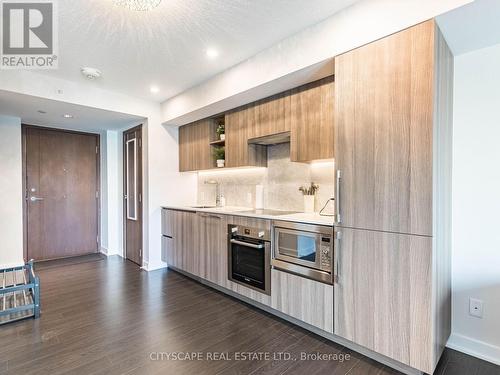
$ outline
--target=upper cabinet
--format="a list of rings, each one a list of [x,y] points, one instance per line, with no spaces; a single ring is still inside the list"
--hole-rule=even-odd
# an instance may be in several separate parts
[[[341,224],[347,227],[432,236],[433,146],[434,80],[434,21],[428,21],[339,56],[335,58],[336,80],[335,118],[336,124],[335,149],[336,166],[340,173],[340,214]]]
[[[212,148],[210,144],[211,141],[215,140],[215,135],[216,125],[213,119],[206,119],[183,126],[179,128],[179,169],[181,172],[202,170],[214,168],[215,166],[215,161],[212,155]]]
[[[267,166],[267,144],[272,144],[290,141],[291,162],[307,162],[334,158],[334,77],[332,76],[311,83],[232,110],[225,114],[225,167]],[[179,131],[180,171],[192,171],[215,168],[215,164],[210,143],[214,141],[216,125],[214,119],[208,119],[182,126]]]
[[[250,114],[253,115],[253,111],[250,111],[250,107],[246,106],[227,113],[225,118],[226,144],[225,148],[226,154],[226,167],[237,167],[252,166],[263,167],[267,166],[267,150],[265,146],[252,144],[247,143],[252,131],[253,120],[249,123]]]
[[[323,159],[330,159],[334,157],[334,77],[332,76],[326,78],[300,87],[291,91],[290,98],[290,112],[289,112],[291,128],[291,161],[302,162],[306,162]]]
[[[259,101],[248,106],[248,116],[249,138],[252,139],[290,132],[291,128],[290,119],[290,95],[286,92]]]

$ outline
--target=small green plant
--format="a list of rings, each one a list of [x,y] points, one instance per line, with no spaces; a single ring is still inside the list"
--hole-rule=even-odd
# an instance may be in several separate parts
[[[220,120],[217,125],[217,127],[216,132],[219,138],[220,138],[221,135],[225,134],[225,125],[223,121],[221,120]]]
[[[214,147],[213,151],[213,155],[216,161],[217,160],[225,160],[225,147]]]

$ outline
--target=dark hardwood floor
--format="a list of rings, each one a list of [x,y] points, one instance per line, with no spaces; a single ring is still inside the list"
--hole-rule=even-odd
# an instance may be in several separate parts
[[[149,273],[142,271],[134,264],[115,257],[104,260],[94,257],[88,262],[66,261],[52,267],[47,263],[38,268],[42,289],[42,317],[38,320],[27,320],[0,327],[0,374],[101,374],[105,375],[120,374],[333,374],[337,375],[396,374],[399,373],[365,357],[191,280],[173,271],[161,270]],[[436,373],[440,375],[500,375],[499,367],[447,349]],[[288,353],[293,359],[265,358],[250,360],[236,360],[237,353],[264,356],[268,353]],[[337,360],[300,360],[301,353],[337,355]],[[181,357],[191,353],[192,360],[176,360],[166,357],[167,353]],[[231,359],[218,358],[207,359],[209,354],[222,353]],[[198,358],[193,353],[200,353]]]

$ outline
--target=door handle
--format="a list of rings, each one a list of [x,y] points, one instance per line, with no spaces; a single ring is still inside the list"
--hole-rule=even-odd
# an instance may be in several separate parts
[[[266,246],[261,244],[259,245],[258,245],[246,242],[240,241],[233,239],[232,240],[231,238],[230,243],[235,244],[246,247],[257,249],[262,249]]]
[[[336,177],[336,193],[335,200],[336,206],[335,204],[336,210],[336,219],[337,225],[341,223],[340,202],[340,198],[341,190],[340,186],[342,177],[342,172],[341,170],[337,170]]]
[[[334,267],[334,272],[333,279],[334,283],[338,284],[339,282],[339,273],[340,263],[340,252],[341,246],[342,232],[340,231],[336,231],[335,234],[335,239],[336,243],[334,247],[334,254],[335,258]]]
[[[30,199],[31,202],[43,201],[44,199],[44,198],[32,196]]]

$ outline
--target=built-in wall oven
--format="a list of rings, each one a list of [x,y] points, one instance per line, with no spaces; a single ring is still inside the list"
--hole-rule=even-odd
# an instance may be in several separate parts
[[[231,281],[242,284],[270,296],[271,292],[271,267],[270,263],[271,255],[271,235],[269,230],[235,225],[228,225],[228,277]]]
[[[334,279],[333,272],[334,246],[334,236],[333,227],[318,225],[302,224],[280,221],[274,221],[273,225],[274,231],[274,246],[272,263],[273,267],[282,270],[307,277],[324,283],[333,284]]]

